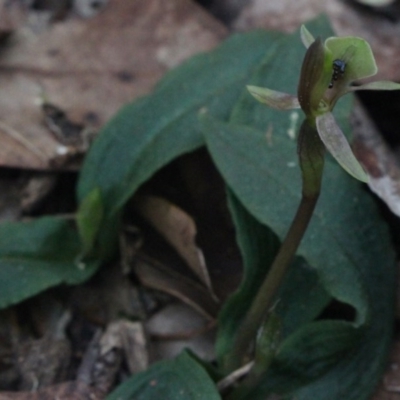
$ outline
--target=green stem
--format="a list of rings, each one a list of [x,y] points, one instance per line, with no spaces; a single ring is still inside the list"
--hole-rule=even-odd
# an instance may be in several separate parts
[[[257,331],[265,319],[280,286],[310,221],[319,196],[323,169],[324,148],[316,130],[309,122],[305,121],[300,130],[298,145],[299,160],[302,172],[302,181],[303,185],[301,201],[289,230],[267,275],[256,295],[251,306],[238,330],[234,348],[227,358],[225,367],[229,372],[241,366],[245,360],[246,354],[256,337]]]

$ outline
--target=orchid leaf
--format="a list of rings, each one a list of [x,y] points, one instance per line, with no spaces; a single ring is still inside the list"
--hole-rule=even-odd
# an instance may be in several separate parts
[[[300,104],[296,96],[281,92],[272,90],[271,89],[248,85],[247,88],[252,96],[258,100],[258,101],[278,110],[288,110],[293,109],[300,108]]]
[[[345,170],[353,177],[363,182],[368,182],[369,178],[358,161],[355,157],[344,134],[336,122],[332,113],[326,112],[316,118],[317,129],[320,137],[325,146],[330,153]]]
[[[275,53],[282,34],[257,31],[239,35],[234,35],[217,48],[207,53],[195,56],[167,74],[160,82],[152,94],[125,106],[110,120],[97,137],[85,159],[78,182],[78,199],[80,203],[97,187],[101,191],[104,208],[104,217],[98,230],[99,236],[99,247],[104,254],[102,258],[110,257],[115,251],[118,234],[118,226],[122,210],[125,204],[138,188],[158,170],[177,157],[198,148],[204,144],[198,121],[198,113],[205,109],[211,114],[223,120],[228,118],[232,108],[248,83],[253,71],[263,58]]]
[[[325,46],[332,54],[334,60],[338,59],[346,62],[344,80],[347,82],[351,82],[360,79],[375,75],[378,69],[369,43],[363,39],[355,37],[330,37],[325,42]]]

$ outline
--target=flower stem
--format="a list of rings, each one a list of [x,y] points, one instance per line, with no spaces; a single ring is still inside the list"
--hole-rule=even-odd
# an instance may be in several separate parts
[[[321,184],[324,160],[324,147],[313,124],[305,120],[301,126],[298,142],[298,149],[300,165],[302,172],[302,198],[289,230],[267,275],[256,295],[251,306],[238,330],[234,347],[231,353],[227,356],[225,368],[231,371],[241,366],[245,360],[246,354],[256,337],[259,328],[265,319],[287,271],[310,221],[319,196]]]

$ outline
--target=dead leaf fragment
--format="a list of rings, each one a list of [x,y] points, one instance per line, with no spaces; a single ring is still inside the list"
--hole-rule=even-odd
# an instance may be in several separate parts
[[[219,306],[215,299],[203,286],[196,282],[171,269],[164,266],[155,260],[145,255],[139,254],[135,262],[134,271],[141,283],[147,287],[165,292],[179,299],[193,308],[210,320],[214,320],[218,312]]]
[[[141,196],[136,198],[135,205],[138,212],[147,220],[151,223],[151,224],[180,255],[195,274],[205,285],[212,292],[211,281],[208,272],[203,253],[197,246],[195,240],[197,232],[196,226],[194,220],[185,212],[180,208],[163,198],[152,196]]]

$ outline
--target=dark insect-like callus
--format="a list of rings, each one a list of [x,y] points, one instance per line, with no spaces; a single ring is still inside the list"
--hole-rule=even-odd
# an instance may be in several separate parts
[[[318,109],[320,99],[323,95],[326,88],[320,84],[321,79],[324,73],[325,53],[323,44],[321,38],[317,38],[310,46],[307,51],[302,65],[298,89],[298,98],[302,109],[307,116],[311,116],[314,111]]]

